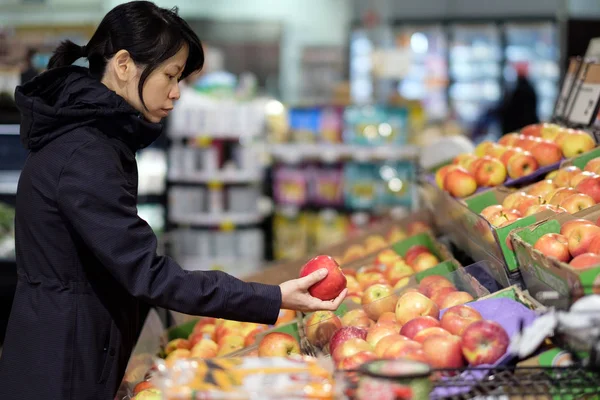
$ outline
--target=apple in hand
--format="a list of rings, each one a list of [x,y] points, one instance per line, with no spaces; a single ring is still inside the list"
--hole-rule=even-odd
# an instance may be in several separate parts
[[[506,179],[506,167],[497,159],[490,157],[484,157],[482,162],[478,166],[477,170],[475,172],[475,177],[476,181],[479,186],[497,186],[503,183]]]
[[[567,237],[569,246],[569,251],[573,257],[575,257],[581,254],[586,253],[590,244],[592,239],[597,235],[600,234],[600,227],[594,225],[590,224],[580,225],[576,227],[571,231]]]
[[[444,299],[442,303],[440,308],[443,309],[449,308],[454,306],[461,305],[474,300],[474,299],[470,293],[462,291],[454,291],[456,292],[449,293]]]
[[[402,325],[406,324],[410,320],[419,316],[430,316],[437,319],[439,315],[439,308],[433,301],[420,293],[416,292],[406,292],[398,300],[396,307],[396,318],[398,323]]]
[[[537,170],[539,166],[538,163],[532,155],[528,152],[524,152],[522,153],[518,153],[509,159],[507,166],[507,171],[510,178],[515,179],[525,176],[529,175]]]
[[[538,239],[534,245],[534,248],[549,257],[553,257],[563,262],[568,262],[571,258],[569,251],[568,240],[565,236],[560,234],[554,233],[549,233],[542,236]]]
[[[569,264],[572,268],[577,269],[583,269],[591,267],[600,265],[600,255],[593,253],[583,253],[574,258]]]
[[[477,189],[477,183],[474,177],[465,169],[461,167],[452,170],[447,173],[444,180],[444,189],[452,195],[456,197],[466,197],[474,193]]]
[[[331,338],[329,342],[329,353],[332,354],[339,345],[348,340],[354,338],[358,338],[366,341],[367,334],[368,334],[367,330],[360,328],[350,326],[341,328],[334,333]]]
[[[426,339],[423,343],[423,352],[425,353],[428,363],[435,368],[459,368],[464,366],[464,360],[462,352],[461,337],[449,334],[445,336],[432,336]]]
[[[308,261],[300,270],[300,278],[304,277],[320,269],[326,269],[328,272],[327,276],[323,279],[310,287],[308,290],[311,296],[318,298],[325,301],[335,299],[346,287],[346,278],[338,264],[332,257],[328,256],[320,255]]]
[[[594,205],[595,203],[594,199],[587,195],[582,193],[578,193],[572,195],[561,201],[560,206],[566,210],[571,214],[574,214],[580,211],[590,207]]]
[[[331,311],[320,310],[322,311],[317,311],[308,316],[305,321],[306,333],[306,337],[309,342],[320,349],[328,343],[335,332],[342,327],[342,323],[339,317]]]
[[[441,327],[454,335],[462,335],[463,331],[472,323],[483,319],[479,312],[473,308],[465,305],[460,305],[449,308],[441,318]]]
[[[362,298],[361,303],[368,317],[373,320],[377,320],[384,312],[391,312],[395,310],[395,306],[398,299],[394,293],[392,286],[385,284],[376,284],[367,288],[364,292]]]
[[[600,176],[596,177],[591,177],[584,179],[580,182],[579,182],[575,188],[575,190],[579,192],[587,195],[591,197],[594,201],[596,203],[600,202]]]
[[[430,316],[421,316],[412,319],[403,325],[400,331],[400,335],[402,335],[412,340],[417,333],[428,328],[436,327],[440,327],[440,322],[436,319]]]
[[[467,327],[462,334],[461,347],[464,356],[471,366],[476,366],[486,364],[493,364],[504,355],[510,342],[509,336],[501,325],[493,321],[484,320],[474,322]]]

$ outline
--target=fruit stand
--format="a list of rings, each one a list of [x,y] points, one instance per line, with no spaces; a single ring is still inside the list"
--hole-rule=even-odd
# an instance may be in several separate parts
[[[328,276],[308,291],[323,300],[333,299],[346,287],[349,293],[338,310],[304,314],[282,309],[278,321],[272,326],[174,314],[175,325],[163,330],[158,345],[149,351],[147,345],[134,354],[122,387],[126,397],[140,399],[346,399],[418,399],[531,398],[557,399],[600,398],[600,175],[600,151],[594,133],[595,118],[583,119],[576,107],[582,101],[580,89],[599,66],[584,62],[585,73],[579,73],[567,107],[561,106],[552,122],[532,125],[504,136],[498,143],[485,142],[476,147],[475,154],[464,154],[421,175],[422,209],[402,219],[391,218],[346,241],[299,259],[271,266],[246,280],[275,284],[302,276],[320,268],[329,268]],[[157,336],[152,322],[144,332]],[[598,99],[594,99],[594,117],[598,112]]]

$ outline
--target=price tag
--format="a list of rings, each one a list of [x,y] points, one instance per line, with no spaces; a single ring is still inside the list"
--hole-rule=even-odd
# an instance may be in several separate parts
[[[195,146],[202,148],[209,147],[212,143],[212,138],[208,136],[204,135],[197,135],[199,136],[195,137],[194,142]]]
[[[224,222],[223,220],[219,226],[219,228],[222,232],[223,231],[229,232],[235,230],[235,225],[232,221],[226,220]]]
[[[598,111],[598,106],[600,98],[600,64],[588,64],[585,73],[585,75],[579,87],[568,118],[571,123],[579,125],[590,126],[595,119]]]
[[[584,79],[586,70],[589,63],[583,63],[580,67],[579,71],[570,91],[569,96],[566,107],[563,114],[565,119],[569,120],[569,116],[574,104],[578,94],[579,88]]]
[[[565,75],[562,86],[561,91],[557,100],[555,108],[554,116],[558,118],[564,118],[566,113],[568,101],[577,76],[583,61],[579,58],[573,57],[570,61],[569,66]]]

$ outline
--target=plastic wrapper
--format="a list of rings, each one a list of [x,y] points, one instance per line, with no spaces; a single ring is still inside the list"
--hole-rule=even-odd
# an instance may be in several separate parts
[[[208,360],[193,359],[187,360],[178,360],[170,365],[160,362],[158,370],[152,382],[162,391],[164,400],[189,400],[212,399],[226,400],[259,399],[263,400],[280,399],[335,399],[338,394],[332,375],[332,366],[328,360],[305,357],[275,357],[269,358],[246,357],[242,358],[228,358]]]

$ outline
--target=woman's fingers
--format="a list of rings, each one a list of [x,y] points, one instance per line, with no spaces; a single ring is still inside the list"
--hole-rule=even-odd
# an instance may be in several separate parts
[[[324,279],[328,273],[328,269],[322,268],[304,277],[297,279],[298,284],[300,289],[306,290],[313,285]]]
[[[315,303],[315,306],[314,311],[321,310],[333,311],[337,310],[345,298],[347,293],[348,289],[344,289],[336,298],[330,301],[326,301],[318,300],[318,303]]]

